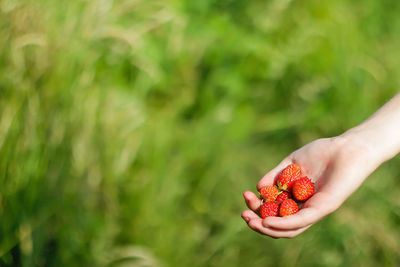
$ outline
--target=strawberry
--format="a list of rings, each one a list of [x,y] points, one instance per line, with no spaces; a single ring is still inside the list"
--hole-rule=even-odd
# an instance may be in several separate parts
[[[304,177],[294,182],[292,189],[292,191],[294,198],[300,201],[304,201],[308,199],[309,197],[313,195],[314,191],[314,186],[310,179],[308,177]]]
[[[278,216],[279,204],[275,202],[267,202],[263,204],[260,209],[260,214],[263,219],[270,216]]]
[[[285,199],[281,204],[279,210],[279,215],[282,217],[294,214],[298,212],[298,208],[297,204],[294,200],[290,199]]]
[[[260,191],[260,195],[264,198],[265,202],[274,202],[277,197],[279,193],[279,191],[277,187],[275,186],[271,186],[270,185],[263,187]]]
[[[292,186],[294,182],[295,181],[301,178],[301,169],[299,165],[293,164],[291,164],[288,166],[278,174],[278,175],[276,183],[279,189],[285,191],[291,191]]]
[[[280,204],[282,202],[287,199],[288,199],[292,197],[290,193],[285,191],[282,191],[278,196],[275,201]]]

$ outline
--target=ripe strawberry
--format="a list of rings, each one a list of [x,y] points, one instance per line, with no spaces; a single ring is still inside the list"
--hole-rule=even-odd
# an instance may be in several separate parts
[[[260,189],[260,195],[264,198],[265,202],[274,202],[277,197],[279,193],[279,191],[277,187],[275,186],[266,186]]]
[[[304,201],[308,199],[314,192],[314,186],[310,179],[308,177],[304,177],[294,182],[292,189],[292,191],[294,198],[300,201]]]
[[[298,208],[297,204],[294,200],[290,199],[286,199],[281,203],[279,211],[279,215],[282,217],[294,214],[298,212]]]
[[[267,202],[263,204],[260,209],[260,214],[263,219],[270,216],[278,216],[279,204],[275,202]]]
[[[282,191],[278,196],[275,201],[280,204],[282,202],[287,199],[288,199],[292,197],[290,193],[285,191]]]
[[[277,180],[276,184],[277,184],[279,189],[282,190],[286,191],[290,191],[294,182],[295,181],[301,178],[301,169],[299,165],[293,164],[291,164],[288,166],[278,174]]]

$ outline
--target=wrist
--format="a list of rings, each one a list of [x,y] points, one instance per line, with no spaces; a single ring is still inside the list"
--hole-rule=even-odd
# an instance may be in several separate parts
[[[340,145],[344,152],[360,158],[365,161],[365,163],[370,165],[375,168],[379,166],[379,165],[395,156],[397,153],[393,146],[393,140],[383,140],[378,138],[379,136],[373,129],[365,128],[361,125],[353,128],[345,132],[341,135],[336,137],[337,141]]]
[[[364,149],[364,151],[368,154],[369,158],[381,163],[394,157],[400,152],[400,94],[398,94],[388,102],[381,108],[365,121],[361,124],[353,128],[342,134],[340,138],[345,140],[344,142],[351,146],[355,145]]]

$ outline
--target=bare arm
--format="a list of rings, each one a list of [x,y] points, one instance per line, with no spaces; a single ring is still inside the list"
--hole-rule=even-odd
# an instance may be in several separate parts
[[[359,143],[362,142],[369,148],[372,158],[375,158],[377,164],[380,164],[398,154],[400,150],[400,93],[399,93],[363,123],[349,130],[342,135],[344,138],[349,139],[349,142],[355,142]]]

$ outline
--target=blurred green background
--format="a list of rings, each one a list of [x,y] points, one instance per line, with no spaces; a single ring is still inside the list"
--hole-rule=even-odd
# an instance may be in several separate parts
[[[386,163],[338,210],[297,238],[276,240],[261,236],[248,229],[239,214],[246,208],[241,194],[245,190],[254,190],[259,179],[289,153],[314,139],[337,135],[365,119],[397,92],[400,82],[400,2],[396,0],[333,1],[317,0],[296,1],[284,0],[85,0],[0,0],[0,266],[400,266],[400,162],[398,158]]]

